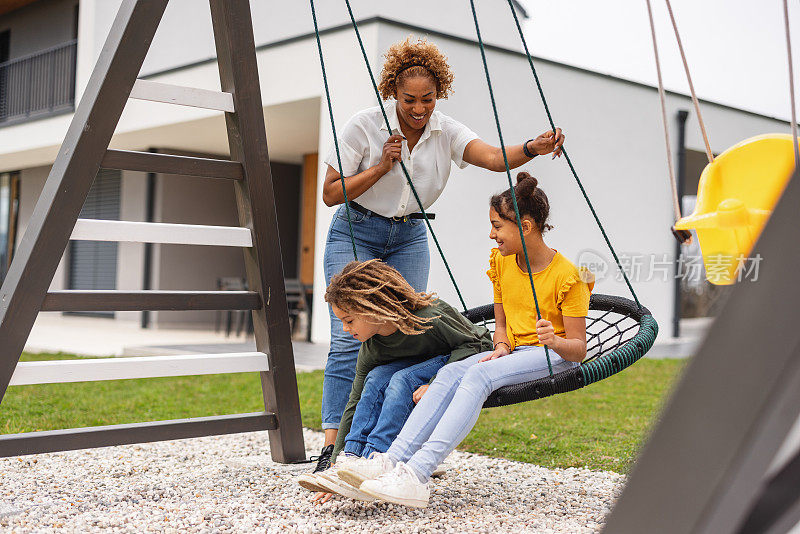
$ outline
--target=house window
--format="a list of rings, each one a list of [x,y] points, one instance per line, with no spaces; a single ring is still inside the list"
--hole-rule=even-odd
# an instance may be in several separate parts
[[[0,174],[0,282],[1,284],[8,270],[15,249],[17,224],[19,207],[19,172]]]

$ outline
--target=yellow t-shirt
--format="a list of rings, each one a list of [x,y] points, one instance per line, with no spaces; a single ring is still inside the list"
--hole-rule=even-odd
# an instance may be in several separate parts
[[[493,248],[490,255],[490,267],[487,274],[492,281],[494,290],[494,302],[503,304],[506,320],[507,334],[513,348],[520,345],[539,345],[536,329],[537,318],[535,305],[528,275],[517,264],[515,255],[502,256],[497,248]],[[594,281],[586,282],[588,276],[581,277],[581,272],[567,259],[557,251],[550,264],[543,270],[533,273],[533,280],[542,317],[553,324],[556,335],[565,337],[563,316],[574,317],[585,317],[588,313],[590,295],[594,285]]]

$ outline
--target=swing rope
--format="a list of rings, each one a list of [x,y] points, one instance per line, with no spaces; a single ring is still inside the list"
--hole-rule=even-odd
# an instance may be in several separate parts
[[[317,45],[329,114],[331,123],[338,166],[346,210],[350,237],[355,261],[358,261],[357,250],[352,224],[350,207],[345,184],[345,178],[343,173],[340,152],[331,99],[323,55],[323,53],[315,9],[314,0],[310,0],[310,5],[315,31]]]
[[[713,164],[714,158],[710,145],[707,133],[700,109],[699,102],[696,95],[684,50],[670,2],[670,0],[665,0],[679,49],[692,99],[697,115],[698,120],[705,146],[708,162]]]
[[[532,291],[537,316],[537,320],[541,320],[541,316],[537,294],[534,285],[527,247],[525,241],[521,218],[512,181],[508,159],[501,128],[499,117],[495,100],[483,43],[478,20],[475,8],[474,0],[470,0],[470,4],[481,54],[486,79],[491,103],[500,143],[500,147],[503,155],[506,173],[511,193],[511,197],[523,250],[529,280]],[[550,377],[553,378],[553,371],[549,351],[547,345],[543,345],[545,352]]]
[[[440,255],[463,308],[466,313],[467,307],[457,283],[448,263],[420,199],[407,168],[401,159],[399,162],[404,175],[418,205]],[[345,2],[361,51],[376,97],[388,131],[390,136],[392,135],[392,129],[381,98],[358,27],[351,8],[349,0],[345,0]]]
[[[674,213],[676,221],[682,217],[677,185],[672,159],[672,154],[667,115],[666,110],[666,102],[665,93],[662,76],[654,22],[650,0],[646,0],[654,52],[661,109],[669,175],[672,192]]]
[[[622,267],[619,259],[595,210],[567,152],[566,148],[562,147],[562,153],[593,216],[624,280],[630,291],[637,306],[641,309],[642,306],[625,271]],[[543,90],[530,53],[517,15],[511,0],[507,0],[510,9],[519,35],[525,51],[531,71],[533,76],[550,125],[553,132],[557,130],[544,94]]]
[[[790,94],[791,116],[791,127],[793,142],[795,163],[796,170],[800,164],[800,150],[798,147],[798,134],[796,114],[796,109],[794,91],[794,82],[790,33],[788,5],[788,0],[783,1],[786,40],[787,44],[789,84]]]

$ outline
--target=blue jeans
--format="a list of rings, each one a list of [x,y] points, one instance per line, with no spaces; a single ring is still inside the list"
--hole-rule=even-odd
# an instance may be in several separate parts
[[[403,428],[387,452],[394,461],[403,461],[424,479],[429,477],[434,470],[467,435],[477,421],[483,404],[491,392],[503,386],[523,383],[547,376],[549,372],[543,347],[534,346],[519,346],[509,355],[493,360],[478,363],[488,352],[480,353],[460,361],[446,365],[438,374],[436,378],[411,414]],[[575,367],[578,363],[563,360],[553,351],[549,351],[554,374]]]
[[[361,397],[354,413],[349,433],[346,435],[343,451],[367,458],[374,452],[386,452],[402,427],[415,405],[412,395],[421,386],[426,384],[447,362],[449,355],[444,355],[420,361],[418,358],[407,358],[376,367],[367,375]]]
[[[416,291],[426,291],[430,262],[426,228],[422,219],[390,220],[371,214],[364,214],[351,209],[350,211],[357,252],[359,260],[378,258],[397,269]],[[355,367],[360,343],[349,334],[344,332],[342,323],[333,313],[329,306],[331,325],[331,342],[324,374],[322,408],[322,429],[337,429],[348,399],[355,373]],[[324,256],[324,269],[327,282],[347,264],[354,259],[345,206],[341,205],[338,209],[329,229]]]

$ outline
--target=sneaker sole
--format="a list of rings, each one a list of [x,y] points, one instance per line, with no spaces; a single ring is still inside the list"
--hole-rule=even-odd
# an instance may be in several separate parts
[[[319,484],[325,489],[322,491],[335,493],[342,496],[353,499],[366,502],[373,502],[375,498],[355,488],[349,488],[342,484],[337,483],[329,479],[320,476]]]
[[[427,500],[413,499],[407,499],[397,498],[393,496],[370,490],[366,488],[360,491],[382,501],[414,508],[425,508],[429,505]]]
[[[315,475],[304,474],[300,476],[298,480],[298,484],[305,489],[314,492],[327,492],[328,490],[318,485],[316,479]]]
[[[341,469],[337,471],[338,477],[347,483],[355,488],[360,488],[361,484],[365,481],[369,479],[361,474],[351,470],[345,469]]]

